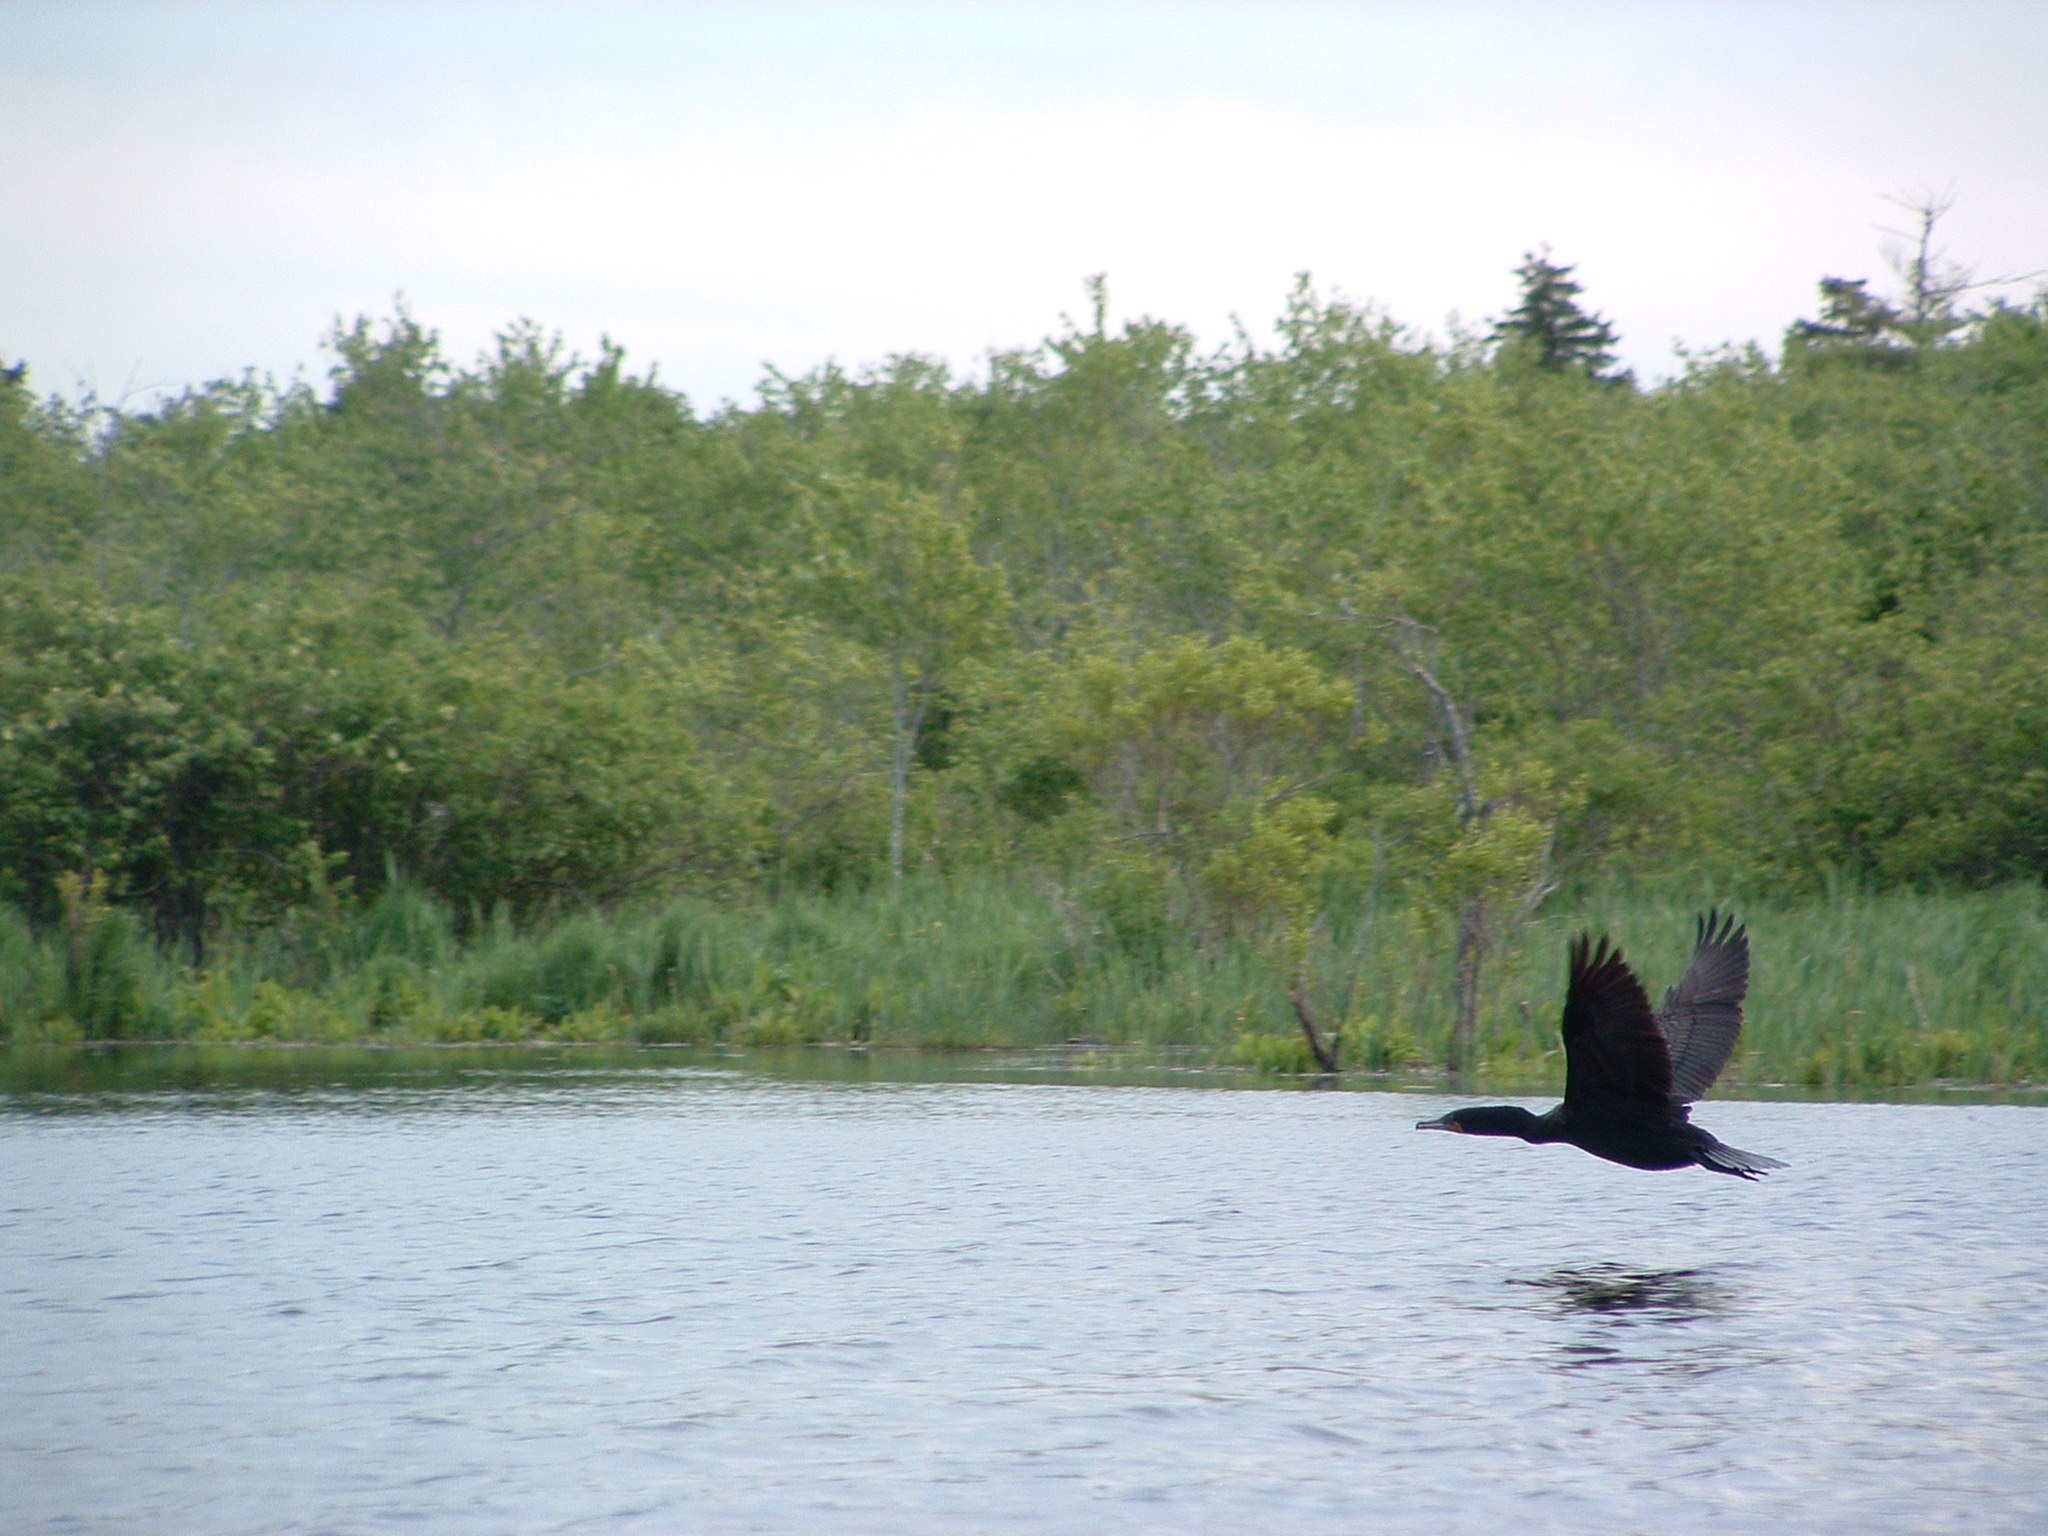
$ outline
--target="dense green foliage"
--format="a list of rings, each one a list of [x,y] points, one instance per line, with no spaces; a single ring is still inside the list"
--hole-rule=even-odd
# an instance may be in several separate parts
[[[1704,356],[1655,389],[1549,365],[1527,344],[1430,346],[1365,308],[1297,288],[1271,346],[1203,353],[1171,324],[1091,320],[964,379],[921,357],[768,381],[759,406],[703,413],[613,352],[583,363],[528,327],[464,369],[406,316],[341,331],[327,388],[230,381],[127,414],[39,402],[18,369],[0,382],[0,1027],[19,1033],[255,1032],[247,989],[268,987],[277,1018],[516,1032],[599,1009],[644,1022],[673,987],[690,1036],[787,1017],[799,1037],[975,1041],[1109,1035],[1214,1043],[1223,1024],[1286,1033],[1307,1013],[1356,1060],[1438,1051],[1455,1014],[1481,1054],[1520,1037],[1532,936],[1625,870],[1635,890],[1715,891],[1781,913],[1903,912],[1926,895],[1929,923],[2024,910],[2002,933],[2039,935],[2033,891],[2048,872],[2048,300],[1917,331],[1856,285],[1834,283],[1777,364],[1754,352]],[[1962,1030],[1971,1071],[2040,1069],[2042,1004],[1936,1006],[1943,979],[1863,946],[1874,992],[1827,995],[1931,1034]],[[810,923],[860,959],[766,983],[784,925]],[[948,923],[943,1006],[901,935],[919,901]]]

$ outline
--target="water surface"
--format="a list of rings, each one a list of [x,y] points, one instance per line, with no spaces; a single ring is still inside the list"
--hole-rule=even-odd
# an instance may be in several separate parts
[[[2048,1530],[2048,1110],[2029,1106],[1714,1102],[1699,1117],[1728,1141],[1793,1163],[1766,1183],[1617,1169],[1569,1149],[1415,1134],[1442,1098],[1045,1083],[812,1081],[694,1064],[591,1071],[548,1062],[518,1073],[254,1085],[19,1092],[0,1111],[0,1524],[8,1532],[280,1531],[1413,1532]]]

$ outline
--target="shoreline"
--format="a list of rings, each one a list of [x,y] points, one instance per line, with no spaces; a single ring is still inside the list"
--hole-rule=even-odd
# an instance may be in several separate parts
[[[759,1047],[730,1044],[527,1039],[492,1041],[124,1041],[0,1042],[0,1100],[23,1104],[46,1098],[195,1091],[478,1086],[536,1076],[615,1075],[624,1082],[658,1073],[731,1074],[796,1081],[907,1085],[941,1083],[1358,1092],[1555,1099],[1562,1080],[1513,1073],[1349,1070],[1334,1077],[1263,1070],[1197,1050],[1153,1047],[1105,1048],[1098,1045],[930,1047],[902,1044],[821,1043]],[[1704,1103],[1732,1101],[2048,1106],[2048,1083],[1941,1080],[1896,1085],[1729,1082]]]

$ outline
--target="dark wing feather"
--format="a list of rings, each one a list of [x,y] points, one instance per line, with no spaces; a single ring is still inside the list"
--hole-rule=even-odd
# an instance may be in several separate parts
[[[1654,1017],[1669,1044],[1673,1096],[1681,1103],[1695,1102],[1705,1094],[1722,1071],[1740,1036],[1749,968],[1747,929],[1714,911],[1699,921],[1696,949],[1682,978],[1667,992]]]
[[[1646,993],[1618,949],[1610,950],[1604,935],[1595,949],[1590,935],[1582,934],[1570,947],[1570,975],[1562,1025],[1567,1071],[1564,1101],[1568,1108],[1597,1101],[1629,1101],[1664,1107],[1670,1103],[1672,1071],[1669,1047],[1653,1016]]]

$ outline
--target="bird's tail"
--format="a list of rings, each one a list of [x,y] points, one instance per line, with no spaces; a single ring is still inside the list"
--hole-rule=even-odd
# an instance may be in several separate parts
[[[1769,1170],[1785,1168],[1787,1164],[1769,1156],[1741,1151],[1717,1140],[1700,1153],[1699,1164],[1713,1171],[1751,1180],[1759,1179]]]

